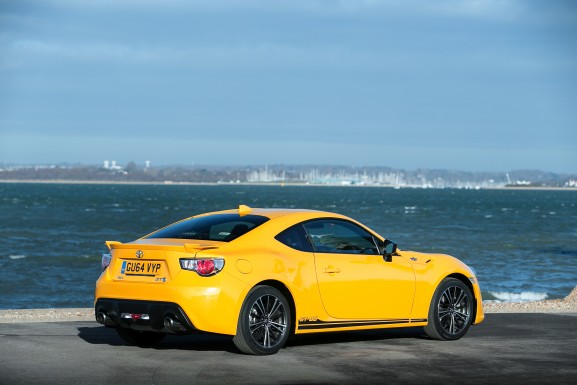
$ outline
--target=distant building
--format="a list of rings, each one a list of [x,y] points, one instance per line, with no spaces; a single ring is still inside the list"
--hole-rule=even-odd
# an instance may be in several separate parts
[[[122,167],[117,165],[116,161],[114,160],[112,161],[104,160],[103,164],[103,168],[109,170],[122,170]]]

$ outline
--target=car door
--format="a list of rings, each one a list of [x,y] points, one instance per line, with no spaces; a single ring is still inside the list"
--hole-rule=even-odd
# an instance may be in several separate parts
[[[322,219],[308,222],[303,224],[314,249],[316,274],[320,293],[325,310],[332,317],[342,319],[376,319],[405,320],[409,319],[412,307],[415,289],[415,276],[411,264],[400,256],[393,256],[392,262],[386,262],[381,254],[383,242],[355,223],[343,220]]]

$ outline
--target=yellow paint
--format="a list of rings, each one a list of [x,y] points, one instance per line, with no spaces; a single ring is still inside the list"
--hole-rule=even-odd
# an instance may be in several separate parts
[[[243,274],[250,274],[252,271],[252,267],[251,262],[245,259],[240,259],[236,261],[236,266],[239,272]]]
[[[173,302],[181,307],[195,326],[202,331],[234,335],[243,301],[251,289],[265,281],[285,290],[297,310],[292,319],[297,322],[296,333],[416,326],[426,325],[431,298],[436,288],[443,279],[451,275],[466,281],[472,289],[477,303],[475,323],[481,322],[484,317],[479,284],[468,279],[474,277],[472,270],[456,258],[444,255],[419,253],[399,250],[391,262],[386,262],[381,255],[312,253],[294,250],[273,238],[286,228],[301,222],[321,217],[330,217],[348,220],[361,226],[382,240],[376,233],[345,216],[320,211],[266,209],[250,208],[242,205],[237,209],[220,212],[269,216],[269,221],[231,242],[202,241],[173,239],[140,239],[130,243],[106,242],[112,257],[110,265],[101,275],[96,284],[95,299],[103,298]],[[179,258],[221,258],[226,261],[223,270],[214,276],[202,277],[191,271],[181,270]],[[123,262],[143,263],[155,261],[159,263],[158,273],[147,277],[129,276],[120,273]],[[311,322],[324,323],[326,328],[311,330],[297,326]],[[141,259],[135,254],[142,250]]]

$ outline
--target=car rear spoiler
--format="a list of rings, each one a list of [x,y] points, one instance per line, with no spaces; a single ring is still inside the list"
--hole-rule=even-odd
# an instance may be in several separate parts
[[[116,241],[105,241],[106,245],[111,252],[114,249],[132,249],[137,250],[137,249],[160,250],[168,250],[182,251],[183,248],[185,252],[194,253],[203,250],[214,249],[218,248],[217,246],[205,244],[195,243],[187,243],[181,246],[179,245],[166,245],[144,244],[127,244]]]

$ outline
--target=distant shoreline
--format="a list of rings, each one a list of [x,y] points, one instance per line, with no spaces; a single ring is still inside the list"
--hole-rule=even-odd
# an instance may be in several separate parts
[[[167,186],[274,186],[283,187],[287,186],[308,187],[361,187],[382,188],[405,189],[448,189],[471,190],[498,190],[541,191],[577,191],[576,187],[514,186],[492,187],[467,188],[457,187],[445,187],[441,188],[431,187],[405,186],[379,185],[348,184],[330,183],[307,183],[285,182],[180,182],[166,181],[162,182],[142,181],[121,181],[99,180],[69,180],[65,179],[43,180],[28,179],[18,180],[0,180],[0,183],[7,184],[67,184],[90,185],[144,185]]]

